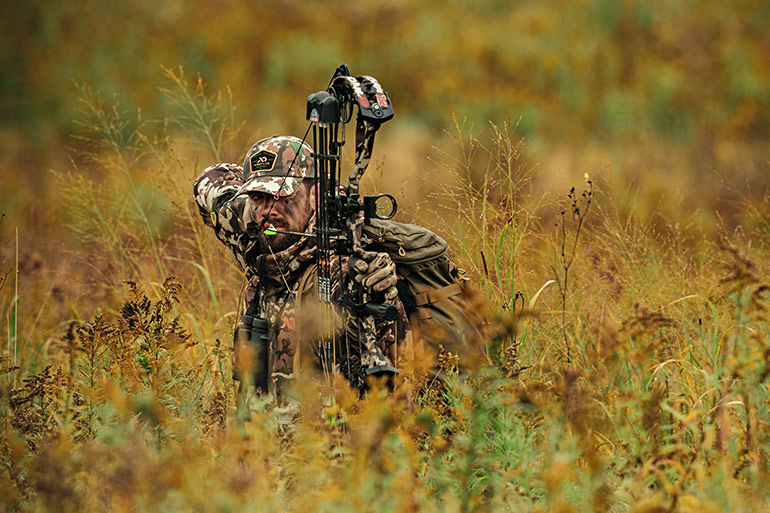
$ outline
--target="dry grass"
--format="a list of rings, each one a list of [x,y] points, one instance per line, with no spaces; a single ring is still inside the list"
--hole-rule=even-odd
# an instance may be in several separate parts
[[[770,365],[767,225],[768,199],[746,198],[737,206],[751,222],[742,231],[698,237],[672,223],[649,225],[605,194],[611,184],[594,183],[592,207],[572,226],[559,212],[579,206],[565,192],[537,189],[531,179],[535,168],[513,126],[491,126],[487,136],[472,135],[459,123],[451,133],[454,142],[431,164],[449,179],[436,197],[413,211],[450,241],[455,256],[484,296],[492,363],[464,383],[455,378],[408,401],[404,389],[390,395],[374,391],[361,401],[341,392],[338,407],[346,410],[344,428],[329,423],[311,388],[305,391],[304,414],[291,430],[277,429],[273,412],[254,413],[248,421],[236,415],[230,345],[241,275],[202,224],[187,192],[201,164],[187,158],[186,145],[198,140],[216,156],[236,128],[219,99],[172,73],[172,94],[181,99],[184,138],[167,135],[166,124],[135,119],[84,91],[85,121],[92,129],[74,170],[57,174],[76,259],[51,272],[68,273],[71,289],[56,292],[21,264],[30,255],[2,223],[1,311],[6,324],[0,380],[0,502],[3,511],[460,511],[763,511],[770,500],[767,484],[770,410]],[[452,359],[442,360],[451,376]]]

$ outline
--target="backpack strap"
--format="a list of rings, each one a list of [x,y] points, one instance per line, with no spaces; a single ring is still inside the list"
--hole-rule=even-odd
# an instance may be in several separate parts
[[[301,315],[301,311],[303,296],[304,294],[312,289],[314,283],[312,279],[316,274],[317,270],[317,264],[313,264],[303,273],[299,280],[299,285],[295,300],[296,309]],[[297,343],[295,349],[295,355],[293,365],[294,372],[298,374],[300,367],[300,351],[302,344]]]
[[[430,309],[425,307],[431,304],[448,298],[463,293],[463,290],[459,283],[454,283],[438,289],[432,289],[421,293],[415,294],[415,301],[418,308],[418,313],[421,320],[426,320],[432,318],[432,315]]]
[[[312,278],[314,277],[318,267],[317,264],[313,264],[304,272],[299,281],[299,286],[297,292],[297,298],[296,300],[298,311],[300,307],[302,299],[302,295],[312,289],[313,285]]]

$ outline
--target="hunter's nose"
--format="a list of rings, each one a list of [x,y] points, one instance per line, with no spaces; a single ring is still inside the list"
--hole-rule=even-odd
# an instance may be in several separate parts
[[[285,198],[270,196],[266,195],[253,200],[253,207],[254,217],[258,220],[269,218],[273,218],[277,216],[283,216],[285,212]]]

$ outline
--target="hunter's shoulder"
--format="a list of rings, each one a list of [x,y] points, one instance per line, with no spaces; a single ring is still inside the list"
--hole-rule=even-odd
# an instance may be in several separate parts
[[[230,196],[242,186],[243,182],[243,172],[241,166],[229,163],[220,163],[208,167],[202,171],[193,183],[193,196],[198,200],[202,200],[206,198],[212,200],[223,195]]]
[[[241,166],[233,163],[218,163],[205,168],[198,176],[195,181],[195,187],[204,182],[208,182],[222,184],[242,184],[243,180],[243,171]]]
[[[238,164],[222,162],[212,165],[208,167],[203,170],[202,174],[209,172],[232,173],[236,174],[242,177],[243,173],[242,166]]]

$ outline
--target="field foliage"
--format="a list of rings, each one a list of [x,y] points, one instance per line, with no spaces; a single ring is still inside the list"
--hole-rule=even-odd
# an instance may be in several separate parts
[[[763,2],[596,0],[543,2],[486,0],[247,2],[211,0],[38,2],[9,3],[0,22],[0,307],[0,511],[34,512],[455,511],[754,512],[770,507],[770,332],[770,190],[768,186],[770,119],[770,7]],[[360,400],[341,387],[331,408],[310,385],[303,391],[303,415],[291,429],[277,427],[275,411],[239,411],[232,375],[232,337],[243,287],[243,272],[202,221],[190,193],[193,179],[215,161],[239,162],[254,140],[277,133],[304,134],[305,97],[323,88],[339,63],[378,78],[393,99],[397,116],[380,130],[363,189],[397,196],[401,221],[421,223],[443,236],[479,295],[473,306],[485,317],[488,363],[463,381],[453,374],[453,355],[441,355],[447,386],[372,392]],[[350,144],[343,151],[347,170],[352,159]],[[328,420],[344,413],[343,425]]]
[[[336,407],[345,411],[345,427],[331,424],[309,387],[304,415],[290,431],[277,428],[273,411],[244,415],[236,410],[230,344],[242,274],[203,226],[186,187],[201,167],[184,148],[201,147],[215,159],[238,128],[226,97],[207,94],[201,82],[188,79],[181,70],[169,70],[167,94],[180,112],[161,122],[131,115],[84,87],[81,93],[81,148],[70,169],[53,174],[66,206],[68,234],[78,240],[75,263],[49,272],[67,272],[78,289],[57,291],[42,279],[47,271],[22,267],[18,235],[4,226],[2,312],[7,324],[2,363],[1,499],[5,511],[755,511],[767,508],[770,348],[768,341],[767,199],[741,206],[757,227],[694,237],[673,222],[656,229],[619,207],[589,172],[571,190],[537,191],[532,182],[537,169],[515,124],[490,125],[480,135],[458,121],[448,133],[451,144],[436,150],[430,166],[443,180],[433,196],[411,207],[404,217],[430,224],[450,241],[453,253],[483,297],[490,362],[464,382],[454,376],[451,354],[441,360],[450,377],[447,387],[420,393],[374,391],[361,401],[341,390]],[[75,291],[90,295],[87,311],[77,310],[67,296]],[[165,132],[172,123],[182,128],[174,137]]]

